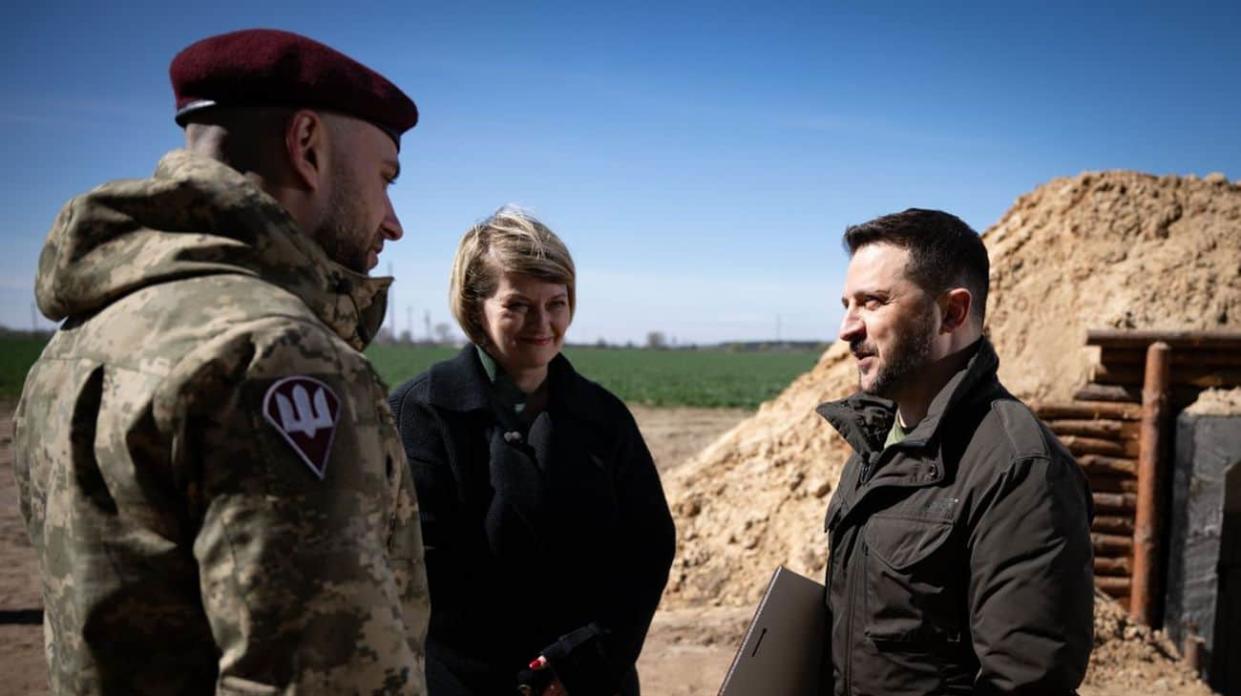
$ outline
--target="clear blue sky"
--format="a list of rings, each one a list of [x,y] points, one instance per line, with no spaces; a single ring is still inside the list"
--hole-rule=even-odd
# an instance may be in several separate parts
[[[30,327],[34,268],[45,233],[64,200],[110,178],[147,176],[162,153],[179,145],[166,66],[177,50],[205,35],[254,26],[283,28],[316,37],[388,75],[418,102],[423,120],[403,141],[403,175],[392,191],[408,236],[385,251],[379,270],[394,269],[398,328],[403,331],[411,308],[420,335],[424,313],[448,322],[446,292],[450,258],[462,231],[503,203],[518,203],[537,213],[566,239],[579,265],[579,312],[569,340],[640,341],[655,329],[684,342],[774,338],[825,339],[835,337],[845,259],[838,244],[844,226],[914,205],[952,210],[980,231],[996,221],[1017,196],[1053,177],[1121,167],[1157,173],[1241,175],[1241,3],[1121,4],[1083,9],[1076,3],[1006,4],[706,2],[594,3],[572,2],[228,3],[107,3],[8,8],[0,35],[0,159],[4,164],[0,200],[0,325]]]

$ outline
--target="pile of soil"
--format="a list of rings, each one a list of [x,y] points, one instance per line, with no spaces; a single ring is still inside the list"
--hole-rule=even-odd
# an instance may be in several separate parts
[[[1087,328],[1115,328],[1175,330],[1241,328],[1241,183],[1231,183],[1222,175],[1174,177],[1115,171],[1056,179],[1019,198],[1001,220],[982,234],[992,263],[987,330],[1001,358],[1000,378],[1010,390],[1027,401],[1067,399],[1086,382],[1097,353],[1084,347]],[[846,345],[837,343],[779,396],[667,477],[666,483],[679,529],[678,551],[664,606],[753,606],[774,568],[781,563],[811,577],[821,577],[825,562],[824,511],[850,449],[813,410],[818,403],[848,395],[856,388],[856,371]]]
[[[1185,409],[1185,413],[1201,416],[1222,416],[1241,415],[1241,387],[1231,389],[1208,389],[1200,394],[1195,402]]]
[[[1131,621],[1126,610],[1106,595],[1097,592],[1094,621],[1095,642],[1084,686],[1102,688],[1127,694],[1138,693],[1174,693],[1180,696],[1208,696],[1214,692],[1198,679],[1191,668],[1179,660],[1179,653],[1163,633]]]

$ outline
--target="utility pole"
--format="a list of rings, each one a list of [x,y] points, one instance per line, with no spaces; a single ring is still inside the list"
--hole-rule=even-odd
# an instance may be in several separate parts
[[[407,333],[408,333],[410,342],[412,343],[414,335],[412,325],[413,327],[413,306],[407,306]]]
[[[429,344],[432,340],[431,329],[431,321],[429,309],[424,312],[425,339]]]

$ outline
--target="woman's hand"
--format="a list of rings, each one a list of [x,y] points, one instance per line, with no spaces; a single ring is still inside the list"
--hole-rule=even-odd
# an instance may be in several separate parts
[[[567,696],[568,692],[560,681],[557,676],[551,675],[551,681],[539,692],[538,696]],[[549,662],[545,656],[541,655],[528,665],[529,669],[535,672],[542,671],[549,668]]]

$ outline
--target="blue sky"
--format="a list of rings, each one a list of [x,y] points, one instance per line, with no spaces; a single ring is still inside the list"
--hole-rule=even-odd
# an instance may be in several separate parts
[[[661,3],[511,2],[366,3],[136,3],[114,8],[72,3],[8,9],[0,35],[0,159],[4,164],[0,201],[0,325],[30,327],[34,270],[44,235],[64,200],[108,179],[147,176],[162,153],[179,145],[166,66],[177,50],[205,35],[258,25],[297,31],[328,43],[386,74],[418,102],[423,120],[402,142],[403,173],[392,194],[407,237],[385,251],[379,271],[394,270],[398,330],[412,311],[416,336],[428,311],[434,323],[448,321],[447,282],[450,258],[464,229],[502,204],[517,203],[534,211],[567,241],[579,265],[579,309],[569,340],[642,341],[648,331],[661,331],[683,343],[775,338],[833,339],[846,260],[838,243],[844,226],[911,206],[941,208],[958,214],[980,231],[995,222],[1017,197],[1050,178],[1103,169],[1241,177],[1241,11],[1239,3],[1162,5],[1139,3],[1077,7],[1075,3],[795,3],[665,2]]]

